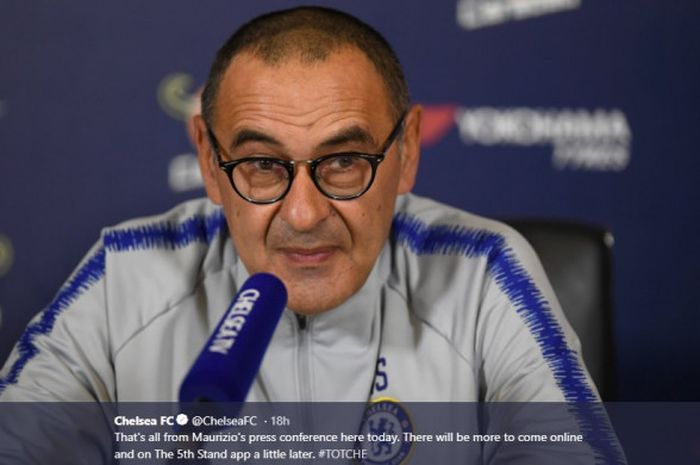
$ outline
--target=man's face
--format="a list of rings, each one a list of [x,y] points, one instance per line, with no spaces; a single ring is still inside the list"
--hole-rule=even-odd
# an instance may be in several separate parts
[[[251,204],[234,192],[225,173],[216,167],[202,119],[197,120],[197,146],[208,196],[216,203],[223,205],[231,236],[239,254],[249,272],[270,272],[281,278],[288,289],[290,308],[300,313],[315,314],[335,307],[345,301],[363,285],[388,237],[396,196],[409,191],[413,186],[418,157],[419,108],[414,108],[407,116],[404,132],[388,151],[385,159],[379,166],[372,187],[361,197],[351,200],[333,200],[323,195],[314,184],[307,164],[297,164],[290,190],[282,200],[266,205]],[[336,152],[377,153],[397,121],[393,118],[383,81],[369,60],[358,50],[347,48],[332,53],[325,61],[305,64],[293,57],[273,67],[247,53],[236,56],[224,76],[217,95],[212,129],[227,160],[262,154],[289,160],[305,160]]]

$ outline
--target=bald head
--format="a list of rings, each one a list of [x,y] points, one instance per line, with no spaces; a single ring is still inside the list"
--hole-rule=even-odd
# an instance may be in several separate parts
[[[407,110],[409,103],[408,88],[398,59],[388,43],[377,31],[354,17],[336,10],[318,7],[302,7],[267,14],[254,19],[237,30],[219,50],[212,65],[202,97],[202,112],[207,125],[212,125],[216,99],[222,78],[234,57],[242,53],[249,53],[272,67],[294,58],[306,64],[324,61],[332,53],[347,48],[357,48],[369,59],[383,80],[390,100],[390,109],[396,118]]]

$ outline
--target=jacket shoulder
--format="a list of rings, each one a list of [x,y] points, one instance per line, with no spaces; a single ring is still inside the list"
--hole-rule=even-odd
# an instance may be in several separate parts
[[[474,332],[483,312],[494,306],[494,299],[507,301],[518,299],[510,291],[525,284],[532,284],[532,292],[539,294],[541,286],[549,296],[549,284],[536,255],[525,239],[509,225],[468,212],[428,199],[410,195],[400,199],[395,212],[391,236],[393,255],[392,287],[404,295],[414,315],[458,346]]]
[[[221,209],[206,199],[197,199],[183,203],[160,215],[130,220],[104,229],[101,235],[101,242],[105,255],[105,304],[110,319],[117,324],[112,325],[114,344],[117,349],[133,335],[182,300],[193,293],[209,274],[221,272],[236,260],[235,253],[228,240],[226,221]]]
[[[430,199],[409,195],[401,198],[397,205],[393,221],[391,239],[395,254],[406,266],[394,268],[400,273],[405,272],[411,275],[400,277],[408,280],[405,284],[409,286],[420,283],[423,278],[432,277],[431,282],[435,290],[449,288],[455,280],[455,273],[486,274],[489,266],[493,265],[500,257],[513,257],[520,266],[528,266],[538,260],[531,247],[520,233],[505,223],[484,217],[440,203]]]

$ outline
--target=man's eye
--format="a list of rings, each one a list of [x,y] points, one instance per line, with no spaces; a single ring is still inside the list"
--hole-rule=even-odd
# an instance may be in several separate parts
[[[356,163],[356,157],[349,155],[339,156],[334,158],[332,164],[332,169],[341,170],[346,170],[352,168]]]
[[[254,162],[255,163],[255,167],[257,170],[264,171],[269,171],[275,169],[275,165],[274,161],[266,159],[262,159]]]

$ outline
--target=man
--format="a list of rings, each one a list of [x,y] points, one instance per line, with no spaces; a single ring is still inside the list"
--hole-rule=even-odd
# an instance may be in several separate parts
[[[195,119],[197,150],[208,199],[188,202],[159,217],[136,220],[108,229],[50,306],[30,324],[0,374],[0,400],[175,400],[182,379],[241,284],[252,273],[266,271],[282,278],[290,298],[248,400],[324,400],[365,401],[379,397],[412,400],[596,401],[598,396],[582,363],[577,342],[530,247],[508,227],[410,194],[418,167],[421,108],[409,105],[408,91],[398,60],[384,38],[366,25],[343,13],[319,8],[301,8],[259,17],[238,30],[218,53],[203,94],[203,114]]]

